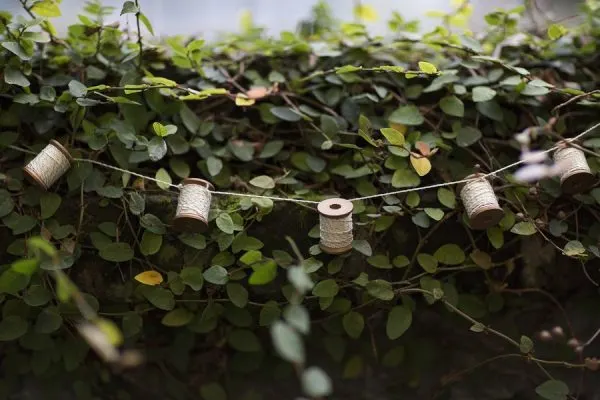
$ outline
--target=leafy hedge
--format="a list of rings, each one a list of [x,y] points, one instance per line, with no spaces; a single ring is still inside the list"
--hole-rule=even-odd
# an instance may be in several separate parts
[[[126,1],[121,13],[135,23],[133,33],[124,33],[120,24],[106,24],[110,9],[92,0],[64,38],[56,33],[50,19],[61,14],[57,0],[23,1],[27,18],[0,13],[1,54],[0,141],[1,292],[0,348],[3,356],[0,398],[10,398],[33,379],[46,393],[73,394],[78,398],[134,398],[136,393],[163,398],[241,398],[260,398],[256,386],[249,393],[234,384],[247,376],[297,375],[306,396],[316,398],[345,391],[339,379],[359,378],[368,366],[401,374],[404,390],[417,387],[443,355],[435,339],[415,346],[420,318],[430,310],[471,337],[488,332],[497,354],[513,353],[534,365],[524,398],[565,399],[578,388],[559,379],[563,367],[595,371],[597,362],[559,342],[561,353],[534,353],[534,333],[546,325],[524,328],[515,323],[499,331],[491,324],[497,317],[524,308],[514,293],[545,292],[544,305],[555,310],[571,290],[593,290],[596,271],[587,264],[598,256],[600,189],[571,196],[562,195],[556,177],[525,186],[505,170],[493,181],[505,218],[484,232],[470,230],[455,185],[354,202],[354,251],[337,257],[321,253],[315,207],[254,197],[214,195],[207,233],[177,234],[170,226],[178,196],[166,183],[189,177],[205,177],[220,191],[321,201],[330,196],[353,198],[457,180],[477,171],[490,172],[519,159],[524,143],[513,135],[525,131],[532,148],[544,149],[591,126],[597,119],[598,2],[585,2],[582,25],[570,30],[555,23],[542,33],[517,34],[523,7],[487,15],[488,30],[478,38],[461,28],[472,8],[463,2],[434,31],[415,37],[416,24],[393,14],[388,38],[369,38],[362,23],[334,24],[322,3],[296,33],[284,32],[278,39],[268,38],[246,17],[243,33],[213,43],[173,36],[157,43],[136,32],[153,28],[136,2]],[[79,161],[47,193],[24,179],[22,167],[54,137],[76,156],[155,178],[160,184],[94,163]],[[599,139],[589,135],[583,143],[592,171],[597,172]],[[449,365],[445,374],[486,360],[475,348],[472,360]],[[568,339],[588,333],[572,331],[568,314],[561,321]],[[449,396],[451,380],[428,384]],[[540,336],[561,337],[561,326]],[[371,16],[363,4],[358,16]],[[335,388],[326,370],[334,371]]]

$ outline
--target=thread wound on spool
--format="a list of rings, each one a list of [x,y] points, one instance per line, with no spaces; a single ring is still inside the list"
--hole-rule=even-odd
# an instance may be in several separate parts
[[[584,152],[577,148],[568,146],[557,149],[552,156],[555,163],[560,166],[560,181],[562,190],[566,193],[572,194],[584,191],[592,186],[595,180],[594,175],[592,174],[586,159]]]
[[[63,147],[60,143],[55,140],[51,140],[49,144],[39,153],[24,167],[24,171],[30,178],[44,189],[47,190],[63,175],[67,172],[71,165],[72,158],[67,149]]]
[[[183,181],[183,185],[180,192],[176,214],[173,223],[175,229],[184,232],[201,232],[207,229],[208,223],[208,218],[211,202],[211,193],[208,191],[214,188],[209,182],[202,179],[188,178]]]
[[[504,211],[500,207],[492,187],[488,180],[481,176],[479,179],[468,182],[463,185],[460,191],[460,195],[468,216],[470,226],[474,229],[486,229],[498,223],[504,217]],[[483,174],[475,174],[467,177],[466,179],[475,178]]]
[[[337,198],[323,200],[319,203],[317,208],[320,215],[320,248],[325,252],[331,254],[340,254],[351,250],[353,238],[353,229],[352,218],[353,204],[348,200]]]

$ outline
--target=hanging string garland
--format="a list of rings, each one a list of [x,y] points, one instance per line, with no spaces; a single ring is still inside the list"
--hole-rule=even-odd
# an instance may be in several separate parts
[[[577,148],[563,144],[553,153],[553,159],[556,165],[560,165],[560,181],[563,192],[570,194],[579,193],[588,189],[594,184],[595,178],[590,169],[585,156],[585,153]]]
[[[186,178],[183,181],[178,201],[178,204],[173,223],[175,229],[182,232],[201,232],[205,231],[208,225],[208,218],[211,202],[211,195],[210,190],[214,189],[213,185],[209,182],[205,180],[196,178]]]
[[[320,247],[323,252],[330,254],[342,254],[352,249],[353,233],[352,213],[353,209],[353,205],[350,201],[339,198],[332,198],[320,202],[317,207],[320,217]]]
[[[49,144],[39,153],[24,167],[24,171],[30,178],[44,189],[47,190],[63,175],[68,171],[71,166],[73,159],[66,148],[62,146],[57,140],[51,140]]]
[[[497,224],[504,217],[504,210],[500,207],[492,186],[483,174],[473,174],[464,179],[480,178],[465,183],[460,190],[461,199],[465,207],[469,221],[470,226],[474,229],[486,229]]]

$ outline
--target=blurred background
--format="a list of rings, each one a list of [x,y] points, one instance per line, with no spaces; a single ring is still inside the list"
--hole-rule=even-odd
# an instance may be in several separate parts
[[[301,20],[308,18],[318,0],[139,0],[141,8],[153,24],[156,35],[200,35],[206,39],[216,39],[220,33],[238,31],[240,26],[240,17],[249,10],[255,24],[266,28],[267,35],[275,35],[284,30],[293,31]],[[407,20],[419,20],[422,31],[429,31],[438,24],[439,20],[427,15],[431,10],[447,11],[454,9],[452,0],[344,0],[325,0],[335,17],[344,21],[352,21],[354,17],[353,11],[355,6],[361,3],[371,6],[376,10],[378,17],[376,21],[368,22],[369,31],[373,34],[385,34],[387,30],[387,21],[393,11],[397,11]],[[497,8],[509,9],[519,5],[527,4],[534,14],[544,13],[547,19],[558,20],[577,14],[580,0],[534,0],[499,0],[470,0],[473,7],[470,29],[477,32],[485,26],[484,16]],[[58,30],[64,32],[67,26],[77,21],[77,14],[82,11],[84,0],[62,0],[63,16],[53,20]],[[1,8],[15,14],[22,13],[20,0],[1,0]],[[116,9],[113,16],[106,19],[107,24],[118,19],[123,0],[103,0],[101,4],[114,6]],[[545,21],[542,16],[538,22]]]

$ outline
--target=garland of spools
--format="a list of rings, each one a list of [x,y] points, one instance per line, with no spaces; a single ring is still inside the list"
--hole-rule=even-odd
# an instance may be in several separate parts
[[[352,202],[360,200],[413,191],[459,184],[460,197],[464,205],[469,225],[474,229],[486,229],[497,224],[504,217],[504,212],[500,205],[488,178],[503,170],[522,163],[520,161],[488,174],[478,173],[467,176],[463,180],[413,189],[404,190],[353,199],[330,198],[319,202],[297,199],[215,191],[213,185],[206,180],[195,178],[185,178],[181,185],[171,185],[180,189],[177,208],[173,223],[174,229],[184,232],[203,232],[208,225],[208,216],[211,204],[211,193],[240,196],[269,198],[275,200],[310,203],[315,203],[320,216],[320,247],[323,252],[331,254],[341,254],[351,250],[353,241]],[[66,173],[75,161],[89,162],[157,181],[159,180],[91,160],[74,159],[66,148],[55,140],[51,140],[47,146],[24,167],[24,171],[31,180],[47,191],[60,177]],[[554,151],[553,158],[556,163],[561,163],[560,183],[564,192],[572,194],[588,189],[596,179],[590,169],[583,151],[576,147],[569,146],[569,142],[564,142],[547,151]],[[575,140],[599,126],[600,122],[571,140]]]

